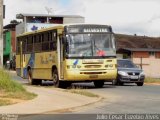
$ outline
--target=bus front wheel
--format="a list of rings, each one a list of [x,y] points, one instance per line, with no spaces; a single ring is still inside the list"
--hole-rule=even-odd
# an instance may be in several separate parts
[[[94,84],[96,88],[102,88],[104,85],[104,81],[94,81]]]
[[[55,87],[60,87],[60,83],[61,83],[59,80],[59,78],[57,69],[55,69],[52,74],[53,82],[53,83]]]
[[[55,69],[52,74],[53,82],[54,86],[60,88],[66,88],[70,86],[71,86],[71,82],[64,81],[60,81],[59,78],[57,69]]]

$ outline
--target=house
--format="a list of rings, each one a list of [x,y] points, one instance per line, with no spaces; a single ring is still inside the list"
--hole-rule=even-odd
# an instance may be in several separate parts
[[[14,59],[16,52],[16,43],[15,39],[16,39],[15,35],[16,31],[15,33],[15,28],[17,24],[12,23],[7,25],[6,25],[2,28],[4,29],[3,36],[4,36],[3,39],[3,64],[5,65],[8,60],[10,61]]]
[[[143,69],[146,75],[147,76],[149,77],[160,78],[160,43],[160,38],[149,37],[143,36],[134,36],[128,35],[116,34],[117,46],[117,53],[119,58],[126,58],[130,59],[137,65]]]
[[[56,25],[66,24],[77,23],[83,23],[85,22],[85,18],[81,16],[77,15],[58,15],[42,14],[18,14],[17,13],[16,18],[19,19],[23,20],[22,23],[16,26],[16,35],[22,34],[22,33],[26,32],[30,32],[46,28],[55,26]]]

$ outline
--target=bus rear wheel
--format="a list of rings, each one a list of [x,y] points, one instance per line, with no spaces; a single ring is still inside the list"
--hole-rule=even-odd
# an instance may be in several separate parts
[[[104,85],[104,81],[94,81],[94,84],[96,88],[102,88]]]
[[[33,79],[32,76],[32,72],[30,68],[28,71],[28,83],[31,85],[41,85],[42,84],[42,80],[38,79]]]

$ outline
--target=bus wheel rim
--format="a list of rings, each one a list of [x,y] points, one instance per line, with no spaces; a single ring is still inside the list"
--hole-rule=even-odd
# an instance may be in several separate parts
[[[57,74],[54,74],[53,77],[54,84],[56,84],[58,82],[58,78]]]

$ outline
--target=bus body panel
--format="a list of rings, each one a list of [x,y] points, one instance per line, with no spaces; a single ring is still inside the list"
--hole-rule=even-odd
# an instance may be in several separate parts
[[[21,47],[20,52],[21,53],[16,55],[16,67],[17,75],[18,75],[24,78],[28,78],[28,68],[29,66],[32,70],[32,75],[33,79],[52,80],[52,71],[53,73],[52,67],[56,68],[58,72],[59,76],[59,80],[66,81],[70,81],[74,82],[79,81],[85,81],[104,80],[106,81],[115,80],[117,76],[117,61],[115,57],[116,56],[114,56],[110,58],[99,57],[98,59],[93,57],[93,59],[79,58],[75,59],[67,58],[62,58],[65,56],[62,53],[64,45],[63,47],[63,43],[61,39],[60,40],[60,35],[64,35],[64,26],[62,27],[58,27],[50,28],[49,31],[53,30],[57,30],[57,42],[56,44],[57,48],[56,50],[47,52],[47,51],[40,52],[22,53],[21,51],[23,51],[22,44]],[[34,35],[36,34],[40,34],[47,31],[48,30],[44,31],[37,32],[25,34],[17,37],[20,38],[26,36]]]
[[[66,59],[64,67],[65,65],[64,71],[65,69],[64,75],[64,79],[66,80],[75,81],[92,80],[108,80],[112,80],[116,79],[117,73],[117,60],[115,59]],[[106,62],[109,61],[111,62]]]
[[[17,64],[17,74],[22,77],[24,78],[28,78],[27,72],[27,68],[30,67],[32,70],[33,74],[33,78],[38,79],[52,79],[52,66],[57,65],[57,56],[55,51],[53,52],[47,52],[39,53],[25,54],[25,62],[23,62],[23,73],[21,76],[19,72],[18,72],[20,68],[19,64]],[[16,63],[19,63],[20,59],[20,55],[17,55]]]

